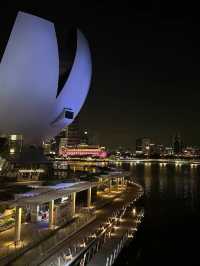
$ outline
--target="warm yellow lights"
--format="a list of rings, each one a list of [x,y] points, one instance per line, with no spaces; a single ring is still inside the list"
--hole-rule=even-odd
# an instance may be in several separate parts
[[[10,138],[12,141],[16,141],[17,139],[17,135],[10,135]]]
[[[134,216],[135,214],[136,216],[136,208],[135,208],[132,210]]]
[[[19,172],[22,173],[43,173],[46,171],[43,169],[19,169]]]
[[[14,148],[10,148],[10,154],[14,154],[15,153],[15,149]]]

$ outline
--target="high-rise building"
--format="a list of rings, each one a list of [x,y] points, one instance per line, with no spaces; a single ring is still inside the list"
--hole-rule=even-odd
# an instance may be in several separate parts
[[[80,144],[80,135],[79,120],[77,119],[75,119],[73,123],[66,128],[66,134],[67,142],[67,146],[76,146]]]
[[[172,144],[174,154],[179,154],[183,152],[183,148],[184,148],[183,142],[181,138],[180,134],[176,133],[177,134],[173,137]]]
[[[150,145],[151,141],[150,138],[140,138],[136,139],[136,155],[148,155],[149,153]]]
[[[23,145],[23,136],[20,134],[11,134],[13,135],[9,135],[8,139],[9,143],[9,151],[10,155],[14,155],[20,153],[22,149]]]
[[[80,139],[79,121],[78,119],[75,119],[73,123],[70,125],[64,128],[56,138],[56,141],[60,150],[61,146],[62,147],[76,146],[80,144],[81,140]]]
[[[90,144],[89,141],[88,131],[86,130],[85,129],[81,135],[81,143],[84,144],[89,145]]]
[[[173,149],[173,147],[169,146],[171,147],[165,147],[165,150],[164,155],[167,156],[172,156],[174,154]]]

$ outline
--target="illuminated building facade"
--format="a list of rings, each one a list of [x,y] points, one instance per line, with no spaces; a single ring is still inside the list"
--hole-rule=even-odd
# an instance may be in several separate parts
[[[10,155],[14,155],[20,152],[21,152],[23,145],[23,136],[19,134],[11,134],[13,135],[9,135],[9,153]]]
[[[59,27],[51,22],[39,17],[22,12],[18,12],[8,35],[8,39],[4,41],[3,53],[0,54],[0,97],[1,101],[0,108],[0,132],[12,135],[17,133],[23,136],[25,143],[36,144],[42,144],[43,140],[50,139],[55,136],[66,126],[73,122],[80,110],[87,96],[90,85],[92,71],[91,62],[90,50],[86,39],[80,30],[73,30],[69,29],[64,37],[59,31]]]
[[[65,137],[66,139],[65,145],[60,144],[60,146],[76,146],[80,144],[80,134],[79,123],[77,119],[76,118],[73,122],[73,123],[66,127]]]
[[[80,138],[79,122],[78,122],[77,118],[69,125],[62,129],[58,136],[55,137],[56,145],[57,146],[56,151],[60,151],[58,150],[62,147],[72,146],[76,146],[79,145],[81,141]]]
[[[15,173],[15,177],[16,181],[33,180],[39,180],[39,179],[52,177],[53,174],[52,163],[46,158],[41,149],[37,149],[36,147],[32,146],[30,147],[26,147],[22,149],[21,153],[16,154],[16,156],[11,157],[9,160],[10,165],[12,165],[13,173]]]
[[[96,146],[88,145],[79,145],[75,147],[61,147],[59,151],[59,155],[65,157],[96,157],[103,158],[107,157],[107,152],[105,151],[105,147]]]
[[[148,138],[139,138],[137,139],[136,140],[136,155],[148,155],[149,153],[151,140]]]

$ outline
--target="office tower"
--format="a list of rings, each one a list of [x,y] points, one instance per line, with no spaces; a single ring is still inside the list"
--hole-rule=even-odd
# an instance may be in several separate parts
[[[140,138],[136,139],[136,155],[148,155],[149,153],[150,145],[151,141],[150,138]]]
[[[181,138],[180,134],[176,133],[177,134],[173,137],[172,144],[174,154],[178,154],[182,153],[184,145],[183,146],[183,142]]]
[[[8,139],[9,147],[9,151],[10,155],[14,155],[20,153],[22,149],[23,145],[23,136],[20,134],[13,134],[9,135]]]

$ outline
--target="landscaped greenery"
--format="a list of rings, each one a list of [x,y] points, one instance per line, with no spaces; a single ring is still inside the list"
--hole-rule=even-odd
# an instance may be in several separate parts
[[[3,231],[13,226],[14,226],[15,222],[15,219],[13,218],[3,218],[1,219],[0,220],[0,231]]]

